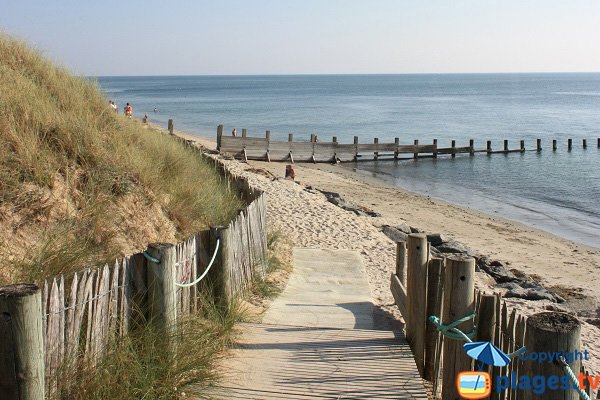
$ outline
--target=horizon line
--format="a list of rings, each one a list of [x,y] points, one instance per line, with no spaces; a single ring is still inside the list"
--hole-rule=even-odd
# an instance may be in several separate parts
[[[549,75],[566,74],[600,74],[600,71],[539,71],[517,72],[414,72],[392,73],[261,73],[239,74],[153,74],[131,75],[78,75],[83,77],[96,78],[119,77],[247,77],[251,76],[262,77],[306,76],[389,76],[412,75],[536,75],[541,75],[545,74]]]

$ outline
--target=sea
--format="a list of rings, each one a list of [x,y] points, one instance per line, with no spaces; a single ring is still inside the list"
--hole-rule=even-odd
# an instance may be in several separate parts
[[[491,140],[493,149],[501,149],[504,140],[509,140],[509,148],[518,148],[520,140],[525,140],[526,148],[533,149],[537,138],[542,140],[543,150],[520,153],[448,157],[429,159],[351,163],[343,166],[398,187],[519,222],[580,243],[600,248],[600,151],[597,141],[600,136],[600,73],[433,74],[248,76],[192,76],[94,77],[107,97],[117,103],[121,111],[127,101],[133,105],[135,116],[140,118],[147,112],[150,121],[166,127],[168,119],[173,119],[176,129],[200,136],[216,137],[216,126],[225,125],[225,133],[246,128],[249,136],[262,136],[270,129],[272,139],[287,140],[288,133],[294,133],[294,140],[308,140],[311,134],[317,134],[320,141],[328,141],[335,135],[340,143],[352,143],[353,137],[358,135],[360,142],[371,143],[378,137],[380,143],[392,142],[397,136],[402,144],[410,144],[417,138],[422,145],[438,138],[438,146],[445,147],[454,139],[457,146],[466,146],[472,138],[477,149],[485,149],[486,141]],[[566,141],[573,138],[573,149],[568,151]],[[558,149],[552,152],[552,139],[557,139]],[[584,138],[588,140],[586,149],[581,145]]]

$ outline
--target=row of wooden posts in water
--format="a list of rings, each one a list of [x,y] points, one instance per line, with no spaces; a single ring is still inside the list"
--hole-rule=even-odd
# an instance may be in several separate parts
[[[487,140],[485,149],[475,149],[475,139],[469,139],[469,146],[457,147],[456,140],[451,140],[451,147],[439,147],[437,138],[430,144],[424,144],[417,139],[411,144],[400,144],[400,138],[395,138],[394,143],[380,143],[379,138],[374,138],[372,143],[359,143],[359,136],[354,136],[352,144],[339,143],[337,137],[333,135],[332,142],[319,142],[317,135],[312,134],[309,141],[294,141],[294,135],[290,133],[287,141],[271,140],[271,131],[266,131],[265,137],[248,137],[246,129],[242,129],[241,136],[224,135],[223,126],[219,125],[217,132],[217,150],[223,154],[230,154],[239,159],[248,160],[282,161],[291,162],[343,162],[369,160],[391,159],[395,160],[402,159],[401,154],[412,154],[412,158],[436,158],[440,155],[450,155],[454,157],[458,154],[468,154],[472,156],[476,153],[497,154],[517,153],[527,151],[524,140],[520,140],[520,146],[516,148],[509,148],[509,140],[503,140],[503,148],[494,150],[492,146],[492,140]],[[530,149],[538,152],[542,152],[542,139],[537,138],[535,149]],[[570,152],[573,148],[573,139],[569,138],[567,142],[567,148]],[[556,151],[558,147],[558,142],[555,138],[552,142],[552,150]],[[582,146],[585,150],[589,146],[585,137],[582,141]],[[600,138],[597,138],[597,147],[600,148]]]

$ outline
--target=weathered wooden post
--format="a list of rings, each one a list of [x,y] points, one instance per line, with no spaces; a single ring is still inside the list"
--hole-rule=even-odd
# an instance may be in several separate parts
[[[597,147],[600,148],[600,138],[597,138]]]
[[[492,153],[492,143],[489,139],[487,142],[487,148],[486,146],[487,152],[488,155]]]
[[[171,135],[173,135],[174,130],[173,119],[169,119],[168,122],[168,130]]]
[[[522,140],[520,142],[520,148],[521,152],[524,152],[525,150],[525,142],[526,141]]]
[[[487,342],[495,343],[496,329],[496,320],[497,296],[493,294],[483,294],[481,298],[481,302],[479,307],[477,328],[478,326],[477,341]],[[489,373],[492,378],[492,368],[489,367],[484,370]],[[492,388],[496,387],[492,382]]]
[[[161,329],[167,331],[175,328],[177,317],[176,286],[175,288],[176,274],[176,247],[170,244],[156,243],[149,245],[146,253],[151,257],[148,257],[147,268],[148,308],[150,321],[155,324]]]
[[[568,139],[568,150],[571,151],[572,149],[572,139]]]
[[[374,138],[374,143],[376,150],[378,147],[379,140],[378,138]],[[379,153],[378,151],[374,151],[374,159],[377,160],[378,158]]]
[[[220,151],[221,145],[221,138],[222,140],[224,126],[221,123],[217,128],[217,151]]]
[[[315,141],[315,134],[311,134],[310,141],[312,143],[316,142]]]
[[[469,144],[469,152],[470,156],[473,156],[474,154],[474,139],[470,139]]]
[[[541,139],[538,138],[537,141],[537,147],[536,145],[537,152],[541,152],[542,150]]]
[[[354,149],[355,147],[354,161],[357,161],[358,159],[358,136],[354,136],[353,139]]]
[[[337,143],[337,138],[338,137],[334,136],[332,138],[332,143]]]
[[[434,152],[433,153],[433,158],[437,158],[438,154],[437,150],[437,146],[438,140],[437,139],[433,139]]]
[[[582,145],[584,150],[585,149],[587,148],[587,140],[585,139],[583,139]]]
[[[42,309],[41,292],[37,286],[32,284],[17,284],[0,288],[0,398],[8,400],[43,400],[45,395],[45,371],[43,323],[44,313]]]
[[[265,134],[266,144],[266,154],[265,154],[267,162],[269,162],[271,161],[270,154],[270,146],[271,132],[268,130],[267,129]]]
[[[451,142],[451,149],[452,147],[451,153],[451,157],[454,158],[456,157],[456,142],[457,141],[453,140]]]
[[[209,234],[209,247],[210,251],[214,251],[219,241],[219,249],[215,257],[215,259],[208,276],[213,289],[213,293],[219,306],[223,307],[227,307],[231,299],[230,296],[231,293],[230,282],[228,282],[229,268],[230,268],[228,254],[227,231],[226,227],[218,225],[219,226],[211,226]]]
[[[289,148],[289,152],[288,156],[289,158],[291,163],[294,164],[293,153],[292,145],[293,139],[293,133],[289,133],[288,136]]]
[[[399,139],[397,136],[395,139],[395,148],[396,146],[394,153],[394,159],[397,160],[398,158],[398,153]]]
[[[562,352],[581,355],[581,324],[575,317],[565,313],[553,312],[544,312],[529,316],[526,322],[526,332],[525,345],[528,355],[555,354]],[[540,360],[533,360],[529,358],[523,361],[521,369],[523,375],[530,376],[543,376],[547,380],[552,376],[561,376],[565,375],[562,367],[552,362],[540,362]],[[543,395],[544,400],[578,400],[579,396],[576,390],[546,390]],[[580,373],[581,361],[576,355],[573,360],[567,360],[576,376]],[[541,398],[531,390],[523,390],[520,397],[524,400],[532,400]]]
[[[448,325],[473,313],[475,308],[474,295],[474,284],[475,260],[471,257],[460,255],[453,255],[446,258],[446,263],[444,283],[443,324]],[[463,341],[445,338],[443,349],[443,369],[442,400],[455,400],[459,399],[456,383],[456,377],[459,372],[470,370],[472,360],[463,350]],[[466,334],[470,333],[473,329],[473,320],[469,319],[456,327]]]
[[[556,151],[557,149],[557,140],[555,139],[553,139],[552,143],[552,147],[553,151]]]
[[[242,130],[242,137],[245,138],[247,137],[247,130],[248,129],[244,128]]]
[[[396,274],[404,287],[406,287],[407,281],[407,251],[406,242],[402,241],[398,241],[396,248]]]
[[[414,139],[414,150],[413,157],[414,159],[418,159],[418,152],[419,154],[417,147],[419,143],[418,139]]]
[[[407,275],[408,320],[407,327],[407,339],[411,346],[419,372],[422,377],[424,372],[425,352],[425,330],[427,317],[426,313],[427,279],[427,268],[429,253],[429,249],[426,235],[422,233],[413,233],[408,236],[407,251],[408,266]]]
[[[509,150],[508,144],[508,140],[504,140],[504,152],[508,152]]]
[[[433,315],[440,317],[442,312],[443,289],[444,265],[444,259],[438,258],[434,258],[429,261],[428,269],[427,286],[426,311],[426,317]],[[438,352],[436,351],[440,343],[440,334],[435,326],[426,320],[425,341],[425,365],[423,378],[433,383],[436,369],[436,364],[440,362],[437,358]]]

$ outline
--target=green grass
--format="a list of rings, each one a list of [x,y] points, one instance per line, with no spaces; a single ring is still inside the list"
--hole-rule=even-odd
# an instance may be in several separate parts
[[[184,238],[212,224],[227,223],[243,204],[240,199],[228,191],[211,165],[195,152],[169,136],[113,113],[94,81],[74,77],[64,68],[57,67],[19,41],[0,35],[0,246],[5,265],[0,265],[0,280],[36,280],[100,263],[136,249],[142,250],[151,236],[155,240],[176,240]]]
[[[55,393],[49,398],[56,399],[83,400],[125,399],[168,400],[183,397],[182,391],[189,396],[192,390],[202,394],[202,389],[218,378],[214,367],[234,338],[233,325],[242,318],[238,306],[234,305],[226,310],[220,309],[209,302],[204,304],[200,313],[180,320],[174,330],[157,329],[153,324],[144,324],[127,336],[116,341],[110,348],[100,364],[95,367],[86,366],[83,361],[69,373],[59,375],[60,385],[63,389],[60,393]]]

